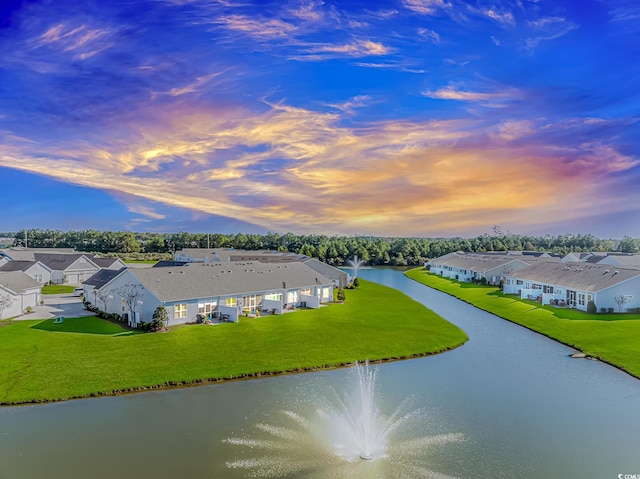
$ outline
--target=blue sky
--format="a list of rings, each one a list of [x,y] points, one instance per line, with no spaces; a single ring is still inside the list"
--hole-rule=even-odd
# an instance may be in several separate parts
[[[228,0],[4,1],[0,5],[0,163],[2,215],[0,230],[34,228],[160,231],[278,232],[415,236],[476,236],[499,224],[506,231],[527,234],[591,233],[601,237],[640,236],[640,42],[640,5],[634,0],[553,1],[549,0],[485,1],[430,0],[245,2]]]

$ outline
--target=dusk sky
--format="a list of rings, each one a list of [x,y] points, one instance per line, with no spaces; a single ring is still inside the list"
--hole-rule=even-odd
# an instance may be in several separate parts
[[[99,0],[0,1],[0,232],[29,228],[215,232],[278,232],[394,236],[473,236],[490,232],[493,225],[518,234],[591,233],[602,238],[640,237],[640,2],[636,0],[424,0],[370,1]]]

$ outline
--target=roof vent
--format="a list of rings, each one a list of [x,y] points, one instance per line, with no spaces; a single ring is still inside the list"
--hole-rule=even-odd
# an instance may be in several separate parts
[[[620,273],[618,272],[620,271],[614,271],[613,275],[612,276]]]
[[[605,270],[603,274],[605,274],[609,273],[609,270]]]

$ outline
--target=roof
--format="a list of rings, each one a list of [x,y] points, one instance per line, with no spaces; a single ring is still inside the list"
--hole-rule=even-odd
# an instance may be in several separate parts
[[[160,260],[152,266],[153,268],[158,267],[179,266],[184,266],[189,264],[189,262],[187,261],[182,261],[164,260]]]
[[[94,263],[101,268],[109,268],[115,263],[119,261],[119,258],[111,258],[95,257],[91,257],[90,260]]]
[[[62,271],[66,269],[78,260],[83,257],[92,263],[93,259],[84,254],[79,253],[73,254],[62,254],[40,253],[34,253],[35,261],[39,261],[53,270]]]
[[[431,263],[436,265],[441,264],[454,267],[468,269],[478,272],[485,272],[490,270],[510,263],[515,261],[526,264],[523,259],[511,257],[506,255],[481,254],[456,252],[444,256],[431,261]]]
[[[344,271],[320,261],[320,260],[314,258],[310,258],[302,263],[306,265],[315,271],[329,278],[338,280],[342,278],[346,280],[348,274]]]
[[[630,255],[607,255],[613,257],[613,259],[618,265],[623,266],[640,266],[640,255],[636,254],[632,254]],[[604,258],[600,258],[600,261],[604,260]]]
[[[7,272],[0,272],[0,285],[1,285],[15,293],[20,293],[28,289],[37,288],[41,288],[41,285],[22,271],[9,271]]]
[[[137,269],[128,269],[127,272],[132,275],[160,301],[169,302],[237,294],[254,293],[320,285],[333,285],[332,281],[301,263],[292,263],[281,265],[271,265],[258,262],[233,262],[231,263],[195,263],[187,266]]]
[[[0,271],[26,271],[33,266],[38,263],[35,261],[9,261],[1,266],[0,267]]]
[[[106,284],[127,268],[122,268],[118,270],[102,269],[83,282],[84,285],[88,285],[98,289]]]
[[[277,262],[303,261],[309,258],[308,256],[289,252],[282,252],[274,250],[248,250],[229,248],[185,248],[180,252],[187,258],[192,257],[197,260],[202,260],[206,257],[211,261],[231,262],[236,261],[259,261],[264,263]]]
[[[515,278],[551,285],[555,285],[582,291],[596,292],[610,287],[635,277],[640,277],[640,269],[622,268],[605,265],[582,263],[563,263],[546,261],[537,263],[508,275]]]
[[[11,248],[0,249],[0,255],[4,255],[13,260],[34,261],[35,259],[34,255],[37,253],[60,254],[77,254],[73,248],[35,248],[13,247]]]

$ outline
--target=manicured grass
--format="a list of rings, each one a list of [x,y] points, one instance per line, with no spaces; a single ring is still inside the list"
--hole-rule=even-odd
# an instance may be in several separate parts
[[[70,294],[74,292],[75,286],[71,285],[46,285],[42,287],[42,294]]]
[[[436,353],[457,347],[468,339],[464,332],[398,291],[362,280],[359,290],[347,290],[345,304],[334,304],[315,310],[300,310],[282,315],[241,318],[239,323],[175,326],[167,332],[140,334],[94,317],[68,319],[56,326],[52,321],[15,321],[0,330],[0,404],[57,400],[163,386],[172,386],[212,380],[254,376],[337,366],[368,359],[372,361],[405,358]]]
[[[504,295],[495,287],[475,286],[436,276],[421,268],[404,273],[410,278],[456,297],[479,308],[543,334],[579,350],[590,356],[603,360],[624,370],[632,375],[640,378],[640,356],[637,351],[640,340],[640,314],[611,314],[607,313],[589,314],[578,310],[543,306],[532,301],[522,300],[512,295]]]

